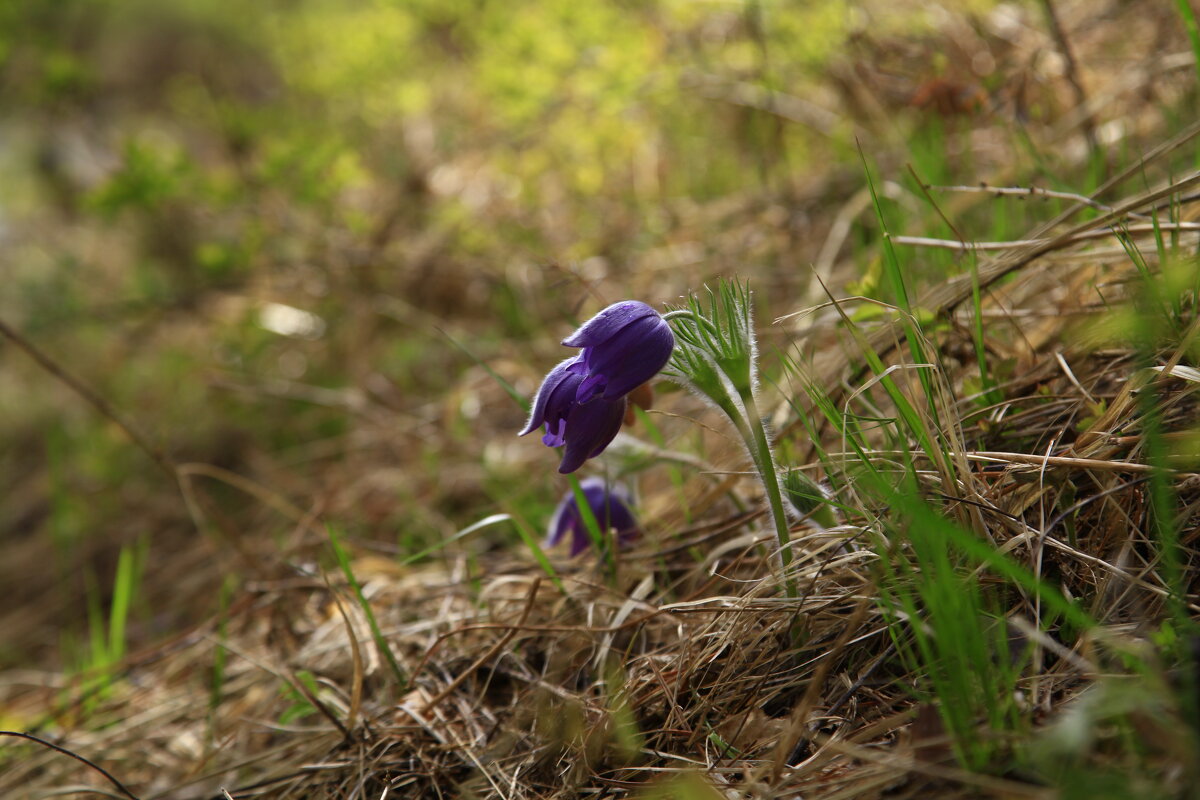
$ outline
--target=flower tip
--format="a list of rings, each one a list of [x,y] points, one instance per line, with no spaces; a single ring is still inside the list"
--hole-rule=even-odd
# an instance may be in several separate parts
[[[535,414],[531,414],[531,415],[525,426],[516,435],[520,437],[524,436],[538,429],[544,424],[544,420],[538,418]]]
[[[581,459],[576,455],[570,453],[566,453],[557,470],[560,474],[567,475],[577,471],[583,464],[586,459]]]
[[[627,326],[641,319],[660,315],[654,308],[645,303],[635,300],[624,300],[610,305],[599,312],[586,322],[570,336],[562,340],[562,346],[578,348],[593,346],[602,343]]]

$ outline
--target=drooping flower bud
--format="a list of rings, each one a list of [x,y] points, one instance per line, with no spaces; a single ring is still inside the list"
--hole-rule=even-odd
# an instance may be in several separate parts
[[[559,472],[570,473],[577,469],[588,459],[599,455],[612,441],[619,431],[628,406],[626,396],[657,374],[670,358],[675,342],[670,326],[656,310],[638,301],[624,301],[609,306],[597,314],[563,342],[565,346],[582,348],[580,355],[560,362],[544,379],[535,398],[531,415],[520,435],[525,435],[545,424],[544,443],[548,446],[566,446]]]

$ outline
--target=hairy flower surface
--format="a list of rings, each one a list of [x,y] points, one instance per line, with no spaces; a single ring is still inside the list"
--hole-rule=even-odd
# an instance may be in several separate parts
[[[639,532],[628,495],[617,486],[610,486],[601,478],[592,477],[580,481],[580,489],[601,531],[607,532],[615,530],[620,544],[624,546],[630,543]],[[570,532],[571,538],[570,555],[575,556],[587,549],[591,540],[574,492],[569,490],[558,505],[550,522],[545,546],[554,547]]]
[[[577,401],[585,404],[596,398],[609,401],[622,397],[650,379],[664,367],[673,352],[675,340],[670,326],[657,311],[645,303],[630,300],[612,304],[587,321],[573,334],[562,342],[565,346],[583,348],[581,356],[587,372],[577,389]]]
[[[575,471],[589,458],[597,456],[608,446],[619,431],[625,415],[626,401],[623,396],[613,401],[596,399],[583,405],[577,401],[578,388],[585,378],[587,369],[581,355],[559,363],[544,379],[536,395],[531,415],[525,427],[518,435],[526,435],[544,424],[543,443],[550,447],[566,446],[558,471],[565,474]]]

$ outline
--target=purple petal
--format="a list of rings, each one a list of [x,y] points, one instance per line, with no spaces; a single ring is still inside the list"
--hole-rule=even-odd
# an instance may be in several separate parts
[[[577,388],[576,402],[587,402],[596,396],[609,401],[626,394],[649,380],[665,366],[674,348],[674,336],[667,322],[655,313],[654,317],[641,318],[623,328],[601,345],[588,347],[583,352],[582,357],[589,375]]]
[[[608,507],[608,525],[611,529],[615,529],[624,540],[637,534],[637,522],[628,506],[613,495],[610,499],[610,503]]]
[[[593,347],[606,341],[626,326],[642,318],[659,317],[658,312],[648,305],[639,301],[629,300],[610,305],[591,318],[569,337],[563,340],[562,344],[569,347]]]
[[[570,551],[570,556],[574,557],[585,551],[592,543],[591,539],[582,520],[580,518],[572,528],[572,539]]]
[[[584,367],[580,356],[566,359],[553,368],[544,379],[537,392],[530,416],[525,427],[518,435],[523,436],[538,428],[547,421],[547,409],[550,398],[556,388],[573,375],[577,375]],[[578,364],[574,371],[570,368]]]
[[[605,498],[609,491],[609,487],[605,479],[595,476],[589,476],[579,481],[581,491],[589,505],[594,508],[604,502]]]
[[[614,402],[599,400],[583,405],[574,405],[566,421],[566,444],[559,472],[565,474],[575,471],[589,458],[599,455],[611,442],[619,431],[625,414],[626,402],[623,397]]]
[[[630,508],[631,503],[628,495],[620,486],[607,484],[605,480],[597,477],[588,477],[580,481],[580,488],[584,499],[602,531],[606,534],[615,529],[620,546],[628,545],[639,533],[637,523]],[[549,524],[545,546],[549,548],[557,545],[569,533],[571,537],[570,555],[574,557],[586,550],[592,543],[573,491],[568,491],[557,506]]]
[[[548,527],[548,534],[543,545],[548,548],[556,546],[562,539],[564,535],[572,526],[574,517],[578,517],[577,508],[573,492],[568,492],[560,501],[553,514]]]
[[[637,523],[629,507],[631,503],[629,495],[617,485],[608,485],[602,478],[593,477],[581,480],[581,489],[602,530],[616,529],[619,534],[637,529]]]
[[[576,402],[585,403],[603,392],[608,382],[607,376],[599,372],[595,372],[588,375],[579,385],[576,392]],[[586,357],[589,351],[585,350],[583,358]]]
[[[546,423],[546,431],[542,438],[542,443],[549,447],[558,447],[565,444],[565,434],[566,422],[565,418],[560,418]]]
[[[605,419],[603,432],[597,434],[596,445],[588,455],[588,458],[594,458],[600,455],[614,439],[619,432],[624,423],[624,419],[627,407],[627,401],[622,397],[616,402],[611,404],[615,409],[612,416]],[[610,401],[599,401],[607,403]]]
[[[616,531],[619,544],[628,544],[638,533],[637,524],[630,509],[628,496],[617,486],[608,486],[603,479],[593,477],[581,481],[581,488],[591,511],[601,531],[606,535],[611,531]],[[572,544],[572,556],[576,555],[592,544],[581,515],[573,533],[575,538]]]

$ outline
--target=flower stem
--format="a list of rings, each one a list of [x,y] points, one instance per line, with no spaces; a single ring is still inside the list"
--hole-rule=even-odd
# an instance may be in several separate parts
[[[714,336],[720,338],[722,335],[720,328],[711,320],[701,314],[697,314],[689,309],[677,309],[661,315],[663,319],[669,322],[674,319],[683,318],[689,319],[698,325],[702,325]]]
[[[786,594],[790,598],[798,597],[796,585],[789,572],[792,557],[789,527],[774,458],[762,419],[751,390],[741,394],[747,417],[744,423],[747,429],[742,433],[750,450],[764,487],[773,518],[780,547],[780,557]]]

